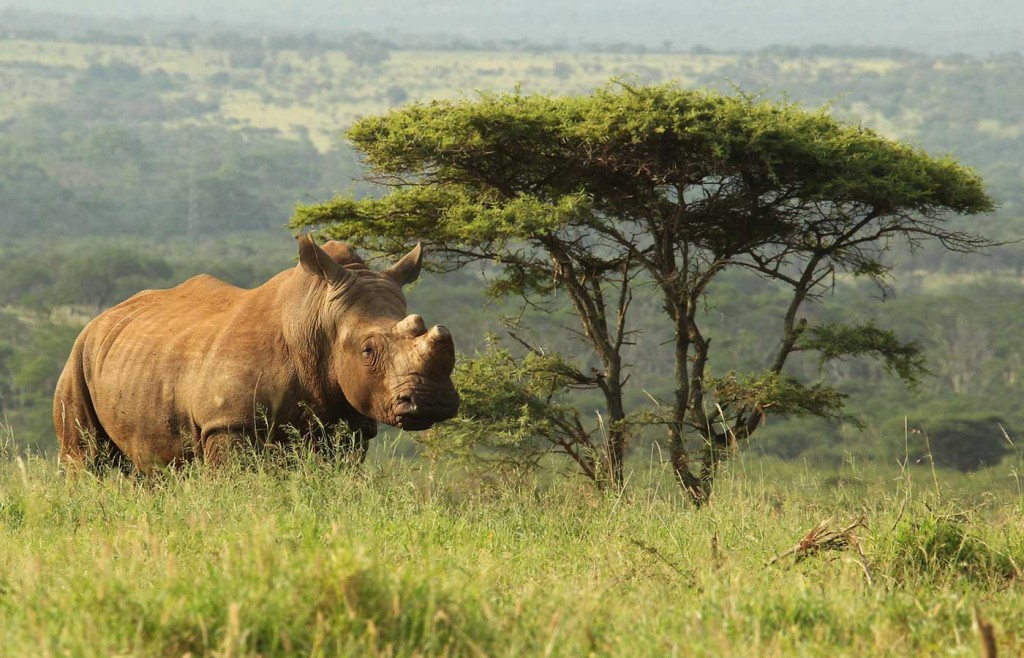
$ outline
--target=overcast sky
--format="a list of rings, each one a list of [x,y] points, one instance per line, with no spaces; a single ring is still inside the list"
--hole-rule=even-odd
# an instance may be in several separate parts
[[[530,39],[547,43],[618,42],[658,44],[668,41],[680,49],[699,44],[718,49],[744,49],[776,44],[807,46],[812,44],[892,46],[937,53],[964,52],[975,54],[1024,50],[1024,1],[1020,0],[848,0],[836,2],[825,0],[708,0],[696,1],[644,0],[391,0],[387,2],[339,0],[0,0],[0,5],[39,11],[110,17],[194,18],[240,25],[257,23],[295,31],[314,29],[346,32],[357,30],[398,34],[447,34],[475,40],[498,39]]]

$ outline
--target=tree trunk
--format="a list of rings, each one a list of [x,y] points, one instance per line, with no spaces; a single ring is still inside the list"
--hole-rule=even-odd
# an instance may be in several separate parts
[[[609,464],[609,475],[611,480],[617,489],[622,489],[624,485],[624,459],[627,437],[625,429],[620,427],[616,430],[613,425],[609,430],[607,442],[607,448]]]
[[[668,430],[670,457],[674,474],[683,488],[691,497],[695,505],[699,507],[707,501],[707,495],[700,479],[691,471],[689,455],[686,450],[684,424],[687,416],[690,397],[689,351],[691,346],[686,311],[677,302],[671,301],[667,306],[675,322],[674,340],[675,348],[674,376],[675,384],[672,417]]]
[[[605,398],[609,416],[608,421],[606,447],[608,463],[608,477],[617,489],[621,489],[624,485],[624,463],[625,449],[629,438],[625,422],[625,414],[622,393],[621,371],[619,364],[613,363],[608,369],[608,375],[602,388]]]

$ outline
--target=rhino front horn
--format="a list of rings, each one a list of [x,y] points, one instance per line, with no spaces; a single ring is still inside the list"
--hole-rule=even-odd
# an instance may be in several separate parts
[[[424,335],[418,339],[417,350],[426,368],[435,374],[440,373],[448,376],[454,367],[455,355],[454,343],[450,332],[445,326],[435,325]]]
[[[442,325],[436,325],[427,333],[426,337],[429,343],[436,344],[442,342],[451,340],[451,334],[449,330]]]

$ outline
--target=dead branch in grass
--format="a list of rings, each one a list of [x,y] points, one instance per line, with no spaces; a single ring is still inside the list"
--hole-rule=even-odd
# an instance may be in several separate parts
[[[838,530],[828,530],[833,519],[829,518],[824,520],[805,534],[795,545],[772,558],[767,564],[773,565],[782,559],[792,555],[797,562],[820,551],[841,550],[853,545],[870,584],[873,582],[867,562],[860,545],[860,539],[852,532],[859,527],[866,527],[863,517],[849,525]]]

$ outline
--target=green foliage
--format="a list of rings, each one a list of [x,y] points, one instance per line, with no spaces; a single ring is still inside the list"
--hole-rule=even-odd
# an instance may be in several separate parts
[[[862,325],[824,324],[809,327],[799,340],[797,349],[812,351],[818,353],[822,365],[828,361],[850,357],[870,356],[883,361],[887,372],[895,375],[908,384],[915,385],[926,372],[925,357],[917,341],[902,342],[893,330],[878,329],[872,321]]]
[[[867,460],[878,454],[878,450],[859,450],[854,454],[851,446],[846,439],[850,428],[836,427],[835,423],[811,416],[785,420],[780,422],[769,422],[765,427],[759,430],[757,440],[751,449],[759,454],[771,456],[786,461],[794,461],[805,464],[817,469],[835,468],[853,458]]]
[[[123,247],[112,247],[75,255],[62,262],[56,274],[53,293],[55,302],[67,304],[77,303],[94,305],[101,310],[115,302],[124,300],[140,290],[150,286],[164,287],[172,273],[171,267],[165,260],[134,249]]]
[[[1016,407],[1000,411],[987,399],[962,396],[953,400],[927,402],[909,411],[902,417],[888,422],[883,427],[890,435],[905,436],[904,443],[892,446],[889,452],[890,458],[906,458],[918,463],[933,463],[938,466],[963,472],[973,472],[999,463],[1014,450],[1013,439],[1016,429],[1024,420]]]
[[[461,397],[460,413],[456,418],[416,438],[438,455],[455,454],[516,468],[533,466],[547,453],[560,452],[572,456],[590,478],[604,477],[594,469],[600,457],[591,438],[592,430],[584,429],[578,410],[567,400],[570,389],[578,384],[576,377],[577,370],[560,355],[529,352],[519,359],[490,337],[485,349],[471,358],[460,359],[452,376]]]
[[[843,406],[843,395],[834,388],[819,382],[807,386],[793,377],[771,372],[747,374],[731,372],[720,378],[708,377],[707,386],[717,404],[724,408],[758,409],[774,415],[799,417],[814,416],[825,418],[847,418],[841,414]]]
[[[388,60],[391,54],[391,45],[384,41],[364,34],[349,35],[341,49],[345,56],[355,65],[361,67],[375,67]]]
[[[903,577],[911,579],[936,579],[951,575],[957,575],[975,579],[990,580],[1020,576],[1010,555],[995,550],[970,532],[963,517],[959,515],[941,515],[933,512],[922,517],[900,523],[895,532],[894,538],[895,558],[904,565],[905,571]]]
[[[543,248],[546,240],[603,240],[603,249],[635,248],[613,242],[624,233],[668,230],[664,219],[678,201],[686,199],[685,220],[672,223],[673,238],[708,250],[711,256],[752,256],[749,266],[768,267],[781,243],[788,253],[815,253],[858,274],[882,275],[881,263],[856,243],[831,245],[833,237],[871,225],[883,235],[918,239],[918,234],[942,236],[952,247],[968,249],[981,244],[969,235],[943,231],[935,215],[943,210],[977,214],[993,206],[976,174],[947,158],[940,160],[862,128],[837,122],[824,111],[808,112],[796,105],[666,86],[636,87],[619,82],[587,96],[557,98],[518,94],[483,94],[480,99],[413,104],[382,116],[362,119],[347,134],[373,169],[372,177],[394,187],[381,200],[340,197],[328,203],[298,207],[292,221],[294,227],[327,225],[330,235],[351,239],[368,247],[398,253],[412,237],[423,238],[456,263],[482,257],[516,269],[495,291],[521,293],[525,282],[538,281],[535,253],[514,253],[520,243]],[[910,376],[916,366],[908,354],[888,363],[902,376]],[[594,248],[596,274],[621,261]],[[859,338],[875,340],[874,353],[885,334],[864,328]],[[653,257],[648,246],[636,258]],[[926,218],[916,225],[913,214]]]
[[[517,241],[534,240],[581,221],[592,213],[585,195],[569,194],[548,202],[524,193],[496,203],[472,188],[458,185],[445,186],[414,186],[397,190],[382,198],[365,198],[339,197],[328,203],[297,206],[292,221],[293,227],[329,225],[328,235],[353,242],[374,250],[398,251],[402,241],[419,237],[437,245],[473,245],[498,254]]]
[[[287,140],[268,133],[240,131],[226,127],[153,126],[119,114],[101,119],[80,117],[60,106],[45,106],[18,120],[18,131],[0,131],[0,235],[9,240],[28,234],[78,236],[188,236],[192,238],[240,230],[279,230],[296,198],[324,196],[342,179],[355,175],[357,168],[349,151],[319,152],[309,142]]]
[[[1021,385],[1019,374],[1024,363],[1024,352],[1020,348],[1020,338],[1024,333],[1024,319],[1015,300],[1020,294],[1020,285],[1015,280],[1004,283],[990,282],[950,287],[941,296],[915,295],[896,302],[894,320],[906,327],[905,331],[920,336],[920,343],[927,355],[929,368],[935,376],[931,381],[937,392],[946,395],[987,399],[982,406],[993,410],[997,400],[1014,396]],[[1008,405],[1014,410],[1018,405]]]
[[[974,416],[948,418],[927,423],[927,442],[923,437],[915,438],[912,448],[919,454],[928,452],[936,463],[944,467],[957,469],[963,471],[974,471],[985,466],[999,463],[1012,449],[1006,438],[1004,423],[1001,418],[983,412]]]
[[[860,221],[854,207],[880,208],[884,215],[906,212],[933,213],[943,208],[962,213],[984,212],[993,207],[977,175],[948,158],[936,159],[863,128],[839,123],[823,111],[807,112],[796,105],[669,86],[635,87],[619,82],[589,95],[559,98],[517,94],[483,94],[479,100],[421,102],[356,122],[347,134],[377,175],[396,185],[416,175],[424,185],[394,192],[384,201],[355,202],[344,198],[297,211],[292,225],[332,224],[339,233],[365,236],[386,221],[397,221],[393,234],[416,233],[438,244],[451,245],[489,240],[519,216],[526,220],[522,228],[504,237],[535,238],[538,231],[613,221],[657,221],[686,187],[731,184],[723,197],[691,202],[677,232],[717,253],[735,250],[743,244],[779,234],[790,240],[811,239],[800,234],[800,220],[823,200],[837,207],[827,220],[843,225]],[[775,210],[776,199],[784,199],[788,214],[795,210],[796,226]],[[579,195],[591,200],[593,212],[578,212]],[[571,213],[558,212],[570,199]]]
[[[52,394],[80,327],[46,322],[33,327],[28,333],[25,340],[13,350],[11,358],[11,380],[15,393],[12,397],[7,422],[14,423],[25,435],[25,439],[44,444],[52,440],[53,435],[52,414]]]

